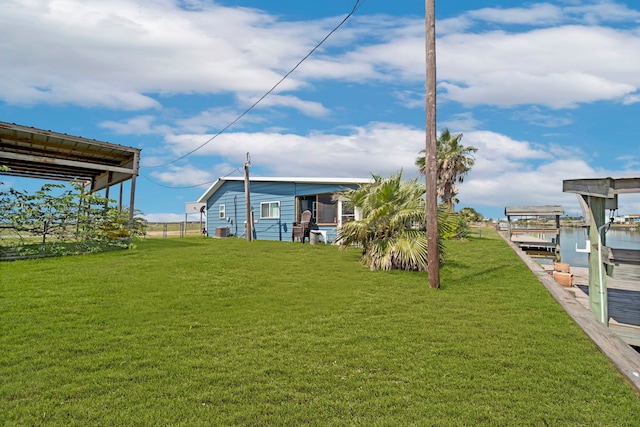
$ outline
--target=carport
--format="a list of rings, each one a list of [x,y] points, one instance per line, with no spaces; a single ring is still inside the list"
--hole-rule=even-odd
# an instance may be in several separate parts
[[[107,199],[111,187],[120,183],[119,200],[122,209],[123,183],[131,179],[129,207],[129,226],[133,223],[136,179],[139,171],[140,149],[49,131],[0,121],[0,165],[8,167],[9,171],[0,171],[2,175],[63,181],[80,181],[93,192],[104,189]]]

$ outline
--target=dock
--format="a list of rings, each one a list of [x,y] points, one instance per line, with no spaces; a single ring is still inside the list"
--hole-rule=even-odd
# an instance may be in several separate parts
[[[561,206],[551,205],[543,206],[509,206],[505,208],[505,214],[508,222],[507,226],[507,230],[509,240],[524,251],[530,256],[540,258],[552,258],[559,262],[560,258],[560,216],[564,214],[564,210]]]
[[[540,237],[534,234],[523,234],[529,231],[521,230],[512,230],[512,235],[510,238],[512,242],[523,250],[529,255],[535,257],[554,258],[559,260],[559,246],[557,241]],[[549,232],[552,233],[559,234],[559,230],[558,232]]]
[[[611,277],[607,277],[607,296],[609,320],[609,328],[630,345],[640,347],[640,281],[631,279],[620,274],[621,278]],[[571,267],[571,272],[573,276],[574,287],[568,289],[575,293],[576,299],[584,306],[589,309],[589,277],[588,268],[575,267]]]

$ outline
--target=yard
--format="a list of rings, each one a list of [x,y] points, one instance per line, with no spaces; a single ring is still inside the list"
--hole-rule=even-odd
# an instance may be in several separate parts
[[[340,251],[334,246],[235,239],[206,239],[201,236],[178,239],[145,239],[135,249],[91,255],[0,263],[0,425],[174,425],[400,425],[458,426],[463,425],[634,425],[640,412],[640,397],[553,299],[511,249],[491,230],[462,242],[447,242],[447,262],[441,271],[441,290],[430,290],[426,274],[399,271],[372,272],[358,264],[359,250]]]

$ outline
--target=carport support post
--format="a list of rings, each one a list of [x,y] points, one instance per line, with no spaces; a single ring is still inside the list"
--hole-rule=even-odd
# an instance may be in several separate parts
[[[135,200],[136,177],[136,175],[132,175],[131,180],[130,198],[129,215],[129,230],[132,230],[134,225],[134,216],[135,206],[134,208]],[[131,234],[128,239],[131,240]]]
[[[119,186],[119,207],[118,212],[120,212],[120,214],[123,210],[123,183],[121,182]]]
[[[605,198],[593,196],[583,196],[586,200],[590,217],[589,238],[591,246],[588,258],[589,262],[589,305],[592,312],[602,323],[608,326],[607,281],[606,267],[603,263],[598,248],[598,242],[601,237],[599,231],[599,227],[603,226],[606,220],[605,211]],[[606,242],[603,235],[601,245],[604,246]],[[601,288],[604,293],[601,297]]]

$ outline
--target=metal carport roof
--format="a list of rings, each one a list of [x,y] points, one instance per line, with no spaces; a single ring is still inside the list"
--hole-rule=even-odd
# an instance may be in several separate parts
[[[91,191],[107,190],[111,186],[131,179],[130,216],[134,211],[135,181],[139,171],[140,149],[113,144],[55,132],[3,122],[0,122],[0,165],[8,167],[9,171],[0,171],[0,174],[21,177],[68,181],[77,180],[90,185]]]
[[[91,189],[97,191],[138,176],[140,149],[123,146],[14,124],[0,122],[0,164],[10,168],[9,172],[1,172],[6,175],[54,180],[91,182]]]

